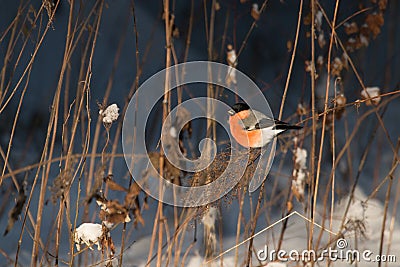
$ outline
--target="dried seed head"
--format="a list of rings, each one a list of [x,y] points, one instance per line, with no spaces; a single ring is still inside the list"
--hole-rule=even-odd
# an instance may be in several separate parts
[[[117,104],[113,104],[109,106],[104,110],[100,109],[99,112],[99,114],[103,117],[102,119],[103,123],[108,124],[110,124],[118,119],[119,115],[118,110],[119,112],[119,106],[118,108]]]
[[[362,98],[367,100],[365,104],[369,106],[374,105],[380,104],[379,103],[381,99],[380,95],[380,91],[379,87],[367,87],[361,91],[361,96]]]
[[[257,3],[255,3],[252,5],[251,16],[252,16],[254,20],[259,20],[260,16],[260,13],[259,8]]]
[[[356,33],[359,31],[358,25],[354,22],[350,23],[344,23],[344,26],[345,32],[348,36],[349,35]]]
[[[340,106],[344,106],[346,104],[346,100],[347,100],[345,96],[343,95],[345,94],[339,94],[341,95],[337,96],[336,101],[337,105]]]

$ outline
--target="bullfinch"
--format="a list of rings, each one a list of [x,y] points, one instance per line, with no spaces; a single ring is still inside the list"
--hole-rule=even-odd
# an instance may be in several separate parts
[[[300,126],[292,125],[269,117],[259,111],[253,110],[245,103],[236,103],[228,113],[230,115],[229,120],[230,130],[232,135],[239,144],[248,148],[256,148],[265,146],[270,142],[278,135],[290,129],[295,129],[297,130],[303,128]]]

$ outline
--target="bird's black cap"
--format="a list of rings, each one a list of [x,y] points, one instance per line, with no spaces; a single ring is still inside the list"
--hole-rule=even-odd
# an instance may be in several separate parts
[[[237,103],[233,105],[231,110],[228,111],[228,112],[231,116],[241,111],[248,110],[251,108],[245,103]]]

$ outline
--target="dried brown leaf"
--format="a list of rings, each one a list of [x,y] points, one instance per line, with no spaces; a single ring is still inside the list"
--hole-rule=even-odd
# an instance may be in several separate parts
[[[137,223],[138,221],[143,227],[145,224],[145,222],[141,214],[140,209],[135,209],[134,213],[135,221],[134,223],[136,227]]]
[[[112,175],[108,175],[108,176],[104,178],[104,182],[106,183],[110,190],[119,191],[128,192],[128,189],[118,184],[114,181],[112,179]]]
[[[252,7],[251,14],[252,18],[257,21],[258,20],[260,19],[260,13],[258,9],[258,7],[257,5],[257,9],[253,8]]]
[[[359,29],[358,25],[354,22],[350,23],[345,23],[344,25],[344,29],[346,34],[349,35],[356,33],[360,30]]]
[[[378,5],[380,10],[382,10],[382,11],[386,9],[387,5],[387,0],[379,0]]]
[[[133,184],[132,183],[128,192],[125,197],[125,207],[127,207],[129,209],[133,207],[138,208],[140,208],[139,205],[134,201],[138,200],[138,196],[141,191],[141,189],[139,185],[135,182]]]
[[[369,29],[372,33],[374,38],[378,37],[377,36],[381,31],[381,27],[383,26],[384,22],[383,14],[381,13],[377,13],[375,14],[368,14],[365,21],[368,26]]]
[[[128,209],[121,204],[120,204],[118,200],[109,200],[111,201],[107,201],[101,205],[101,210],[99,214],[100,219],[103,221],[110,223],[116,224],[121,223],[128,222],[130,221]]]
[[[164,178],[176,184],[180,185],[180,179],[181,170],[177,168],[169,162],[167,158],[165,158],[164,161]],[[156,152],[152,152],[148,154],[151,162],[157,171],[159,171],[159,161],[160,153]]]
[[[287,208],[287,211],[290,212],[293,210],[293,205],[292,201],[287,201],[287,206],[286,204]]]
[[[304,17],[303,21],[304,25],[310,25],[312,20],[312,15],[313,14],[309,13]]]
[[[21,213],[27,197],[26,196],[23,188],[21,186],[21,188],[18,195],[17,201],[15,205],[9,214],[8,223],[5,231],[3,235],[4,236],[8,234],[8,233],[13,227],[15,223],[18,219],[18,217]]]

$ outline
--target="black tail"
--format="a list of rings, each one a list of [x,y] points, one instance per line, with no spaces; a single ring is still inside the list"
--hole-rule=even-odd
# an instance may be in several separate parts
[[[276,125],[275,129],[292,130],[298,130],[303,128],[302,126],[292,125]]]
[[[303,128],[302,126],[292,125],[289,124],[278,120],[275,120],[275,125],[274,129],[279,130],[298,130]]]

